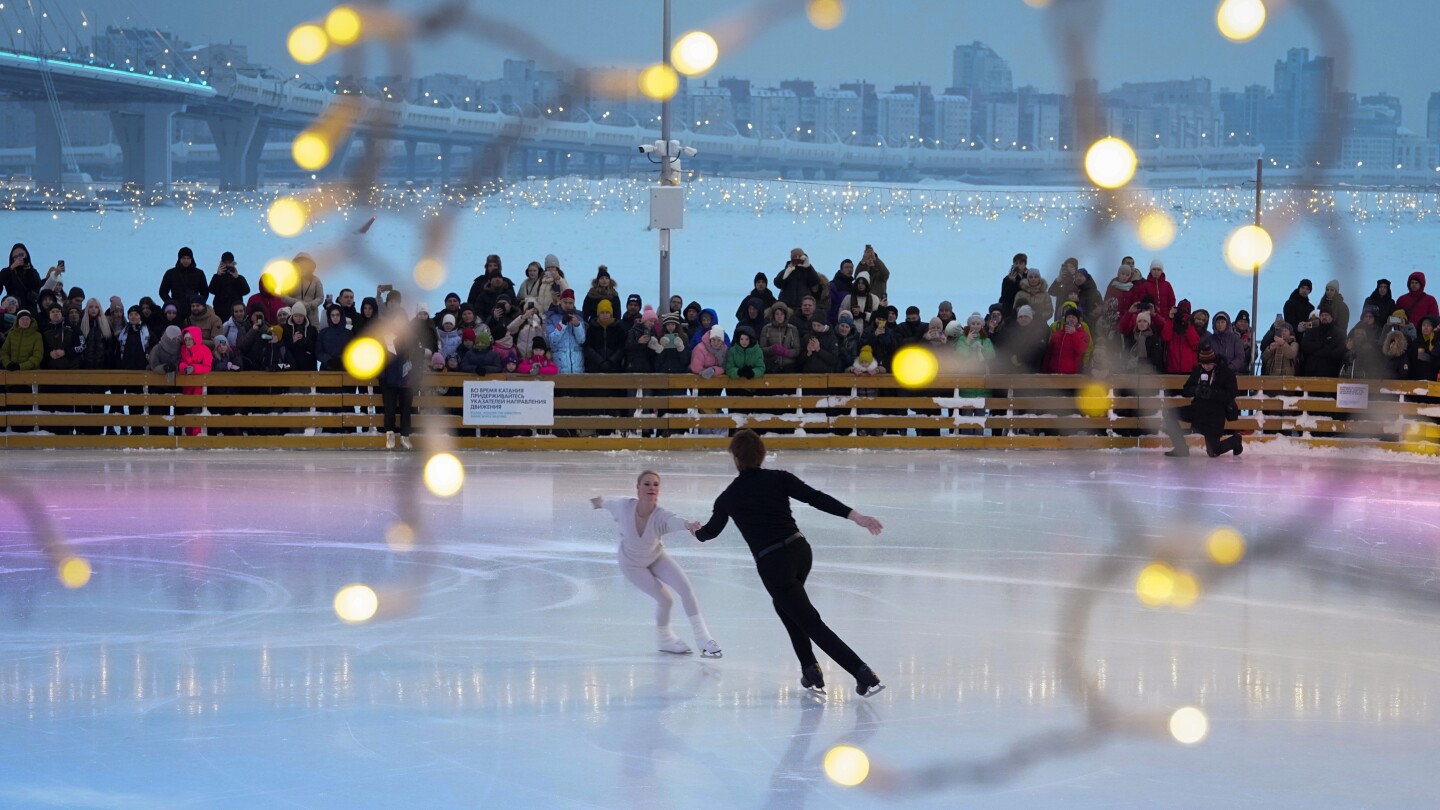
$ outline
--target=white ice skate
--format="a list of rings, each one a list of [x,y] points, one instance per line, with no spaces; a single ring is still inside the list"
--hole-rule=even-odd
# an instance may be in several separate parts
[[[660,652],[678,655],[689,655],[692,651],[679,637],[668,631],[668,628],[662,628],[658,634],[657,648]]]
[[[386,450],[392,450],[395,448],[396,434],[392,431],[386,431]]]
[[[701,648],[700,653],[702,657],[719,659],[723,657],[722,649],[716,640],[712,638],[700,645]]]
[[[400,440],[401,444],[404,449],[409,450],[413,449],[413,444],[409,436],[401,435]]]

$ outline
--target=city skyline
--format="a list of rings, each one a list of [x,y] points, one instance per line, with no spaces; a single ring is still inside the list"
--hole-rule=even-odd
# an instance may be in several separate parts
[[[920,82],[942,90],[948,86],[954,46],[983,41],[1010,62],[1015,86],[1066,92],[1058,62],[1050,55],[1042,12],[1016,0],[980,5],[914,0],[891,0],[885,3],[850,2],[845,21],[833,31],[817,31],[799,14],[776,23],[737,52],[723,54],[718,67],[700,81],[738,75],[769,86],[799,77],[828,87],[862,79],[886,87]],[[1252,43],[1229,44],[1214,30],[1212,2],[1169,4],[1162,9],[1136,0],[1111,0],[1095,39],[1096,76],[1102,88],[1111,89],[1126,83],[1209,77],[1216,91],[1271,83],[1274,61],[1292,47],[1308,47],[1316,55],[1328,55],[1295,10],[1275,9],[1264,31]],[[323,0],[258,1],[244,7],[200,6],[180,0],[148,0],[142,8],[132,3],[104,6],[78,0],[50,0],[42,5],[75,22],[83,11],[91,28],[112,24],[162,28],[194,43],[234,41],[247,46],[254,61],[319,77],[340,70],[334,57],[309,68],[295,65],[285,52],[284,38],[293,25],[321,16],[335,4]],[[1440,55],[1428,46],[1429,27],[1410,24],[1434,15],[1425,0],[1393,0],[1382,17],[1348,5],[1338,9],[1354,41],[1354,70],[1347,90],[1360,95],[1388,93],[1402,100],[1404,125],[1423,135],[1426,104],[1440,77]],[[649,15],[630,10],[624,24],[616,25],[616,6],[575,0],[545,0],[520,9],[504,5],[478,9],[496,18],[537,32],[549,47],[584,65],[637,66],[659,57],[659,2]],[[531,54],[457,36],[435,41],[415,56],[414,75],[449,72],[481,77],[499,75],[505,58],[531,58]],[[675,0],[675,32],[714,27],[725,18],[706,3]],[[882,60],[873,57],[875,31],[902,33],[906,47],[887,49]],[[435,7],[434,2],[398,0],[390,5],[405,12]],[[386,73],[386,66],[375,61],[367,67],[371,74]],[[1406,70],[1397,70],[1396,51],[1403,53]],[[3,14],[23,14],[12,7]]]

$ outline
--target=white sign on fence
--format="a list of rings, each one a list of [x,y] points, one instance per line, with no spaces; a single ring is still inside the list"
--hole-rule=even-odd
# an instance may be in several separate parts
[[[554,426],[554,382],[499,382],[470,380],[464,383],[464,395],[463,424],[479,426]]]
[[[1339,383],[1337,387],[1337,404],[1339,408],[1348,409],[1367,410],[1369,403],[1369,384],[1355,384]]]

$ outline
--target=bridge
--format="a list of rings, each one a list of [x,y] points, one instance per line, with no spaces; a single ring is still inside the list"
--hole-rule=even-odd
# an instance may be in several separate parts
[[[632,118],[626,126],[573,111],[575,120],[354,96],[287,79],[218,71],[206,77],[106,66],[85,59],[0,50],[0,95],[23,101],[36,119],[37,137],[33,176],[39,186],[61,187],[67,158],[60,105],[108,111],[121,156],[124,181],[147,189],[171,183],[175,116],[204,119],[212,133],[222,189],[253,189],[261,184],[262,157],[273,136],[295,134],[341,102],[364,105],[357,124],[334,145],[332,162],[325,171],[331,178],[342,172],[356,142],[378,149],[382,140],[404,143],[407,175],[414,179],[422,143],[438,151],[441,183],[448,181],[456,148],[468,151],[471,162],[488,153],[499,176],[507,166],[526,167],[524,173],[629,173],[648,164],[636,146],[654,141],[659,133]],[[825,142],[687,132],[681,126],[675,135],[700,152],[686,167],[706,171],[736,170],[832,179],[851,174],[900,179],[927,176],[1002,182],[1067,183],[1080,180],[1079,154],[1062,150],[951,150],[910,146],[854,145],[830,134]],[[1250,172],[1263,148],[1221,146],[1189,149],[1151,149],[1140,152],[1141,171],[1172,182],[1198,182]]]

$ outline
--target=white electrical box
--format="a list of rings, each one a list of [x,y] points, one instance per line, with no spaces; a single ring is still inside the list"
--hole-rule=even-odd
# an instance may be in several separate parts
[[[652,186],[650,190],[650,228],[655,229],[683,229],[683,188],[679,186]]]

